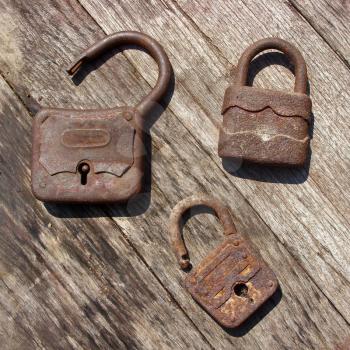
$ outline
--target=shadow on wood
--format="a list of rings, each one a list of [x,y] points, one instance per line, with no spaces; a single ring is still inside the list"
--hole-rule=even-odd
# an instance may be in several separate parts
[[[227,157],[222,159],[223,168],[232,175],[245,179],[249,179],[262,182],[293,184],[300,184],[306,181],[309,175],[310,166],[312,151],[309,144],[307,159],[303,167],[299,168],[281,167],[277,167],[247,163],[242,161],[242,159],[232,158]],[[266,52],[256,57],[250,64],[247,85],[252,86],[255,78],[258,73],[265,68],[272,65],[280,65],[288,69],[294,74],[294,67],[288,59],[285,54],[278,52]],[[314,123],[314,115],[312,111],[311,113],[309,121],[309,133],[310,141],[313,137]],[[310,85],[308,80],[307,85],[307,95],[310,95]]]
[[[282,290],[280,285],[275,292],[270,299],[269,299],[258,309],[240,326],[234,329],[228,329],[223,327],[226,333],[234,337],[241,337],[245,335],[253,328],[262,320],[278,305],[282,298]]]
[[[240,326],[234,329],[230,329],[222,327],[229,335],[236,337],[240,337],[246,334],[258,323],[278,305],[282,298],[282,290],[279,285],[274,294],[259,308]],[[180,228],[181,232],[188,221],[194,216],[198,214],[209,214],[216,215],[214,210],[204,205],[198,205],[191,208],[185,212],[180,223]],[[190,264],[189,268],[183,271],[189,273],[192,269],[192,264]],[[224,238],[224,235],[221,236]]]
[[[62,218],[106,217],[132,217],[140,215],[147,211],[151,201],[152,164],[152,141],[149,129],[153,126],[169,104],[173,95],[175,86],[175,77],[172,69],[171,78],[166,94],[159,103],[155,103],[152,109],[147,115],[144,126],[145,142],[144,146],[146,151],[146,155],[144,173],[144,180],[142,192],[132,197],[125,203],[113,204],[92,205],[86,204],[75,204],[45,203],[44,205],[51,215]],[[73,82],[78,86],[90,72],[97,69],[116,53],[121,52],[120,48],[115,48],[94,61],[83,66],[73,77]],[[145,50],[133,45],[123,46],[124,49],[134,49],[145,52]]]

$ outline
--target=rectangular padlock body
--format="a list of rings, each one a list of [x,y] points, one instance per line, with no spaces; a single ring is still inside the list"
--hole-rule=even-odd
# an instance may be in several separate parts
[[[142,191],[145,152],[143,139],[142,122],[142,116],[136,115],[134,108],[122,107],[114,110],[87,110],[43,109],[35,116],[33,125],[32,164],[31,170],[32,176],[32,191],[37,199],[47,202],[98,203],[127,201],[130,197]],[[85,184],[82,183],[82,175],[78,169],[80,163],[85,163],[89,165],[90,169],[85,178]]]
[[[220,130],[218,152],[220,157],[237,158],[250,162],[270,165],[289,166],[302,166],[306,161],[309,148],[309,128],[308,121],[311,110],[311,100],[307,95],[298,93],[288,93],[279,91],[265,90],[257,88],[244,86],[245,87],[231,87],[226,91],[223,109],[223,124]]]
[[[248,241],[240,239],[236,233],[229,236],[196,267],[192,272],[188,274],[185,280],[185,286],[195,300],[219,323],[223,326],[229,328],[234,328],[239,326],[265,302],[273,295],[278,287],[278,282],[274,273],[267,265],[261,257]]]

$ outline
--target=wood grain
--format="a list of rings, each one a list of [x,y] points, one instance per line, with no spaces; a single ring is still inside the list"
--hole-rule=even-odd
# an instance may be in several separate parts
[[[35,342],[38,348],[52,349],[87,348],[152,348],[158,342],[161,348],[168,349],[193,346],[199,349],[210,348],[188,318],[168,294],[121,234],[118,228],[109,218],[59,219],[49,215],[44,205],[33,198],[30,190],[29,163],[30,156],[31,118],[2,78],[0,82],[1,98],[1,212],[2,229],[0,238],[1,288],[0,296],[2,336],[1,340],[2,348],[13,349],[23,329],[27,336]]]
[[[313,151],[309,177],[306,169],[299,171],[292,170],[282,171],[264,170],[260,168],[241,169],[236,173],[232,183],[248,200],[261,217],[294,256],[301,261],[308,273],[343,315],[349,320],[348,296],[350,292],[347,248],[350,244],[347,237],[349,217],[348,177],[346,173],[349,163],[349,143],[343,131],[347,129],[348,92],[346,88],[350,78],[348,69],[314,31],[304,19],[296,17],[290,7],[279,3],[261,2],[255,6],[249,6],[244,3],[217,2],[213,3],[190,1],[164,4],[160,2],[146,6],[140,2],[134,2],[132,8],[125,4],[119,7],[107,1],[99,1],[100,6],[84,0],[83,5],[107,33],[124,28],[136,28],[146,31],[163,42],[173,62],[177,79],[177,88],[169,108],[173,111],[206,151],[211,154],[214,162],[220,166],[220,161],[216,156],[218,115],[225,85],[222,81],[218,83],[234,64],[242,51],[252,41],[268,35],[277,35],[294,42],[304,54],[310,70],[311,94],[314,104],[315,125],[312,146]],[[272,85],[281,88],[286,88],[283,76],[270,73],[262,86]],[[153,80],[141,60],[130,56],[131,60],[143,69],[146,79]],[[338,62],[338,71],[331,70],[332,62]],[[330,90],[330,81],[337,85]],[[226,64],[221,64],[222,59],[226,59]],[[333,109],[334,104],[341,108]],[[268,202],[270,210],[265,209]],[[187,62],[191,62],[190,69]]]
[[[29,349],[33,348],[50,349],[91,349],[154,348],[154,343],[165,349],[196,347],[200,349],[211,348],[196,329],[188,318],[173,300],[124,238],[114,223],[98,208],[84,208],[83,212],[88,216],[90,211],[100,214],[101,218],[89,219],[74,218],[63,220],[50,215],[43,204],[35,200],[31,193],[29,168],[31,136],[31,117],[6,83],[0,79],[1,129],[1,170],[1,206],[0,265],[1,276],[0,287],[1,323],[0,340],[2,349]],[[78,14],[84,12],[77,6]],[[65,9],[66,16],[71,12]]]
[[[29,154],[30,118],[7,113],[18,123],[28,122],[20,129],[17,124],[8,127],[6,135],[11,135],[14,129],[27,137],[27,142],[11,151],[6,147],[7,163],[16,156],[19,163],[6,173],[4,197],[9,198],[8,184],[18,183],[26,188],[25,196],[34,210],[29,215],[23,207],[23,194],[16,194],[14,204],[7,198],[5,208],[12,218],[17,209],[17,216],[40,222],[35,231],[39,242],[32,238],[22,246],[30,253],[32,243],[51,268],[48,276],[27,299],[37,309],[34,320],[42,318],[46,310],[55,310],[45,317],[43,323],[54,324],[62,342],[53,342],[52,348],[87,348],[189,348],[219,348],[258,349],[305,348],[309,349],[334,348],[334,344],[343,343],[350,326],[341,316],[347,310],[339,310],[339,305],[346,305],[347,282],[341,274],[333,277],[335,285],[323,289],[319,280],[328,252],[320,246],[321,255],[314,256],[298,241],[305,234],[297,217],[288,222],[298,208],[291,213],[271,198],[271,190],[276,191],[283,201],[288,194],[284,188],[289,188],[291,196],[303,203],[305,193],[297,193],[292,189],[303,185],[264,184],[248,179],[249,187],[244,187],[222,169],[216,155],[218,113],[232,63],[187,17],[180,7],[154,1],[150,3],[138,2],[118,4],[99,1],[93,3],[81,2],[106,33],[128,29],[141,29],[155,37],[164,45],[172,60],[176,76],[176,88],[170,105],[152,127],[152,193],[144,193],[123,206],[77,208],[70,206],[44,206],[35,201],[29,193]],[[29,110],[35,112],[38,103],[55,106],[94,107],[134,103],[150,88],[156,77],[155,64],[142,52],[128,52],[115,56],[90,75],[77,88],[64,73],[63,69],[73,57],[104,34],[76,2],[49,2],[33,7],[25,2],[3,1],[4,13],[12,17],[2,34],[8,50],[0,50],[1,70],[9,83]],[[221,328],[194,303],[179,283],[183,277],[169,248],[166,227],[170,210],[178,200],[197,191],[214,193],[232,207],[238,229],[250,236],[266,260],[276,272],[282,287],[282,300],[278,294],[240,331],[228,333]],[[212,217],[202,214],[190,221],[184,232],[194,264],[220,241],[220,225]],[[127,298],[136,290],[145,288],[139,280],[148,282],[142,300],[151,311],[150,318],[157,320],[155,325],[131,303],[129,308]],[[21,326],[40,347],[48,347],[42,326],[29,324],[23,316]],[[316,205],[329,206],[336,226],[341,217],[329,200],[323,205],[324,197],[313,181],[307,188],[312,192],[317,191]],[[8,233],[0,246],[6,247],[4,256],[13,251],[13,261],[21,251]],[[314,225],[310,237],[322,227],[312,207],[310,220]],[[283,75],[279,82],[271,76],[263,74],[262,84],[271,83],[283,86]],[[81,310],[85,302],[93,311],[94,325]],[[79,324],[79,329],[68,331],[61,309],[67,310],[69,325]],[[31,280],[18,273],[12,279],[15,286],[23,280],[31,287]],[[302,177],[298,172],[272,175],[277,178]],[[113,296],[103,298],[99,295],[105,285]],[[141,270],[135,275],[127,270],[136,262]],[[265,213],[267,204],[277,218],[276,222]],[[11,175],[24,168],[25,172],[18,178],[11,180]],[[30,273],[37,268],[47,271],[36,262],[30,265]],[[88,297],[97,299],[101,306],[95,306]],[[20,298],[11,290],[8,297]],[[132,344],[135,329],[140,333]],[[10,314],[15,308],[12,303],[7,309]],[[170,307],[178,311],[172,315],[168,311]],[[168,295],[172,298],[166,302],[160,301]],[[113,299],[122,300],[115,307]],[[46,253],[40,242],[49,247]],[[322,235],[314,241],[319,245]],[[316,267],[310,274],[312,263]],[[60,277],[58,282],[51,275]]]
[[[342,1],[312,0],[307,1],[295,0],[290,0],[291,5],[300,13],[325,40],[343,60],[350,68],[350,2],[346,0]]]

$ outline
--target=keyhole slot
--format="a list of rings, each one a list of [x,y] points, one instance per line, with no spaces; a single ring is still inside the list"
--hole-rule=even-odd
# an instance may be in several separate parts
[[[247,298],[248,296],[248,288],[246,284],[244,283],[239,283],[234,286],[234,293],[238,296],[243,298]]]
[[[87,176],[90,171],[90,168],[88,164],[86,163],[81,163],[78,168],[78,170],[81,175],[81,185],[86,185],[87,183]]]

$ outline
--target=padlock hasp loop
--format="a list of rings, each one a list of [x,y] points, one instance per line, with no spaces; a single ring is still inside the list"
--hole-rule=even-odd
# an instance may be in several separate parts
[[[255,56],[261,52],[270,49],[275,49],[284,53],[295,67],[295,77],[294,92],[305,94],[307,90],[307,69],[305,61],[301,53],[295,46],[284,40],[279,38],[272,37],[268,38],[262,39],[254,43],[246,49],[240,58],[237,67],[237,71],[234,84],[237,86],[245,86],[247,82],[248,78],[249,65]]]
[[[180,221],[184,213],[191,208],[195,206],[203,205],[213,209],[219,220],[223,226],[225,236],[226,235],[237,233],[229,208],[216,198],[203,195],[194,195],[179,202],[173,209],[170,216],[169,225],[170,241],[175,254],[181,269],[187,269],[190,265],[190,260],[188,254],[188,252],[183,239],[180,226]]]
[[[155,86],[150,93],[143,98],[135,108],[143,115],[147,114],[151,110],[155,103],[158,103],[165,94],[167,90],[171,77],[172,68],[169,59],[162,46],[157,41],[146,34],[134,31],[125,31],[109,35],[97,42],[82,53],[70,66],[67,70],[67,73],[71,75],[75,74],[83,64],[94,60],[111,49],[125,45],[134,45],[143,48],[157,62],[159,70],[159,74],[157,82]]]

